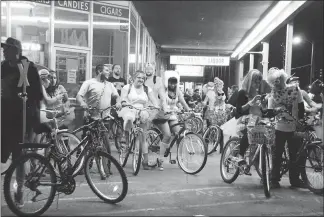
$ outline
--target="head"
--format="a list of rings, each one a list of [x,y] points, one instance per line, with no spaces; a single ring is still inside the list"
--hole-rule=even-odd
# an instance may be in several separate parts
[[[199,89],[195,89],[194,94],[199,95],[200,94],[199,91],[200,93]]]
[[[49,76],[50,74],[48,70],[46,69],[41,69],[40,71],[39,69],[39,74],[41,81],[42,85],[46,88],[48,88],[50,84]]]
[[[50,85],[53,86],[57,86],[58,85],[57,76],[56,72],[54,70],[50,70],[49,72],[50,74],[49,78],[50,76],[50,83],[51,81]]]
[[[180,81],[180,76],[178,72],[176,71],[169,70],[164,72],[165,88],[166,88],[173,91],[177,89],[176,88],[180,85],[178,85]]]
[[[189,89],[188,91],[188,95],[192,96],[194,92],[193,89]]]
[[[286,82],[288,78],[287,74],[282,68],[281,70],[277,68],[273,67],[274,68],[270,68],[268,72],[267,80],[270,86],[274,89],[282,89],[286,87]]]
[[[214,80],[215,90],[217,99],[222,102],[223,101],[226,99],[225,92],[223,90],[224,86],[224,82],[220,79],[217,77],[215,77]]]
[[[121,66],[118,64],[114,64],[112,67],[113,74],[116,76],[120,76],[121,72]]]
[[[140,70],[137,70],[133,75],[132,80],[133,78],[133,84],[136,86],[140,86],[144,84],[146,76],[144,72]]]
[[[147,77],[149,77],[153,75],[154,75],[155,69],[155,64],[153,63],[146,63],[145,68],[145,72]]]
[[[20,41],[11,37],[10,37],[4,42],[6,43],[1,43],[1,47],[3,48],[3,53],[5,60],[10,61],[16,61],[19,59],[22,54],[22,46]]]
[[[108,64],[102,65],[104,64],[99,64],[98,66],[97,64],[95,71],[96,69],[96,72],[97,76],[101,76],[101,75],[106,77],[107,79],[110,73],[110,69],[109,65],[110,65],[112,64]]]
[[[248,72],[248,73],[244,78],[242,84],[242,89],[246,91],[248,94],[249,96],[252,91],[260,91],[262,78],[262,74],[259,70],[255,69],[253,69]]]
[[[234,92],[237,91],[239,89],[238,85],[232,85],[231,89],[233,93]]]

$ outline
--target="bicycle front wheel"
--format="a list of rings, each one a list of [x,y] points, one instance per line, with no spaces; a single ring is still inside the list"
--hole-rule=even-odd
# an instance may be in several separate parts
[[[139,140],[140,136],[142,136],[143,133],[142,132],[138,132],[138,133],[134,138],[132,142],[133,144],[133,163],[132,161],[133,167],[133,174],[136,176],[138,173],[139,172],[142,159],[142,145]]]
[[[96,151],[96,152],[88,155],[85,160],[85,175],[87,182],[91,189],[99,198],[105,202],[114,204],[120,202],[126,197],[128,189],[128,183],[126,175],[123,169],[117,161],[109,154],[105,152],[100,151]],[[93,165],[91,168],[90,165],[93,161]],[[96,181],[98,179],[101,181]]]
[[[265,195],[268,199],[271,195],[270,194],[270,175],[271,169],[270,163],[271,165],[270,158],[270,153],[271,155],[269,148],[265,145],[263,145],[261,149],[261,160],[262,176],[264,192]]]
[[[206,163],[207,159],[207,152],[205,144],[201,136],[191,132],[189,132],[182,138],[178,145],[177,150],[177,159],[179,167],[186,173],[191,174],[196,174],[200,172],[204,167]]]
[[[220,140],[220,133],[221,133],[219,128],[215,126],[210,126],[210,128],[209,126],[205,132],[204,131],[203,138],[206,144],[207,150],[208,155],[209,155],[214,152],[215,152]]]
[[[4,192],[4,198],[10,210],[18,216],[40,216],[50,207],[55,197],[56,189],[56,176],[53,168],[49,161],[44,157],[35,153],[29,153],[23,155],[12,163],[4,178],[4,184],[3,188]],[[45,174],[45,170],[49,171]]]

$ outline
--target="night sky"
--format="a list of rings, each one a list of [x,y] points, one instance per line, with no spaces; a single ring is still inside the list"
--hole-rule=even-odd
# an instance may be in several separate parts
[[[314,71],[317,77],[319,73],[319,70],[323,68],[323,1],[313,1],[310,5],[298,13],[294,19],[294,36],[300,36],[307,39],[307,40],[315,42],[314,53]],[[297,45],[293,45],[292,66],[292,73],[294,73],[301,78],[301,87],[308,85],[309,81],[310,66],[305,67],[298,69],[293,70],[293,68],[310,64],[311,60],[311,44],[307,42],[304,42]],[[286,35],[286,26],[284,26],[276,32],[270,39],[269,62],[269,68],[274,67],[283,68],[283,55],[284,49],[281,44],[285,45]]]

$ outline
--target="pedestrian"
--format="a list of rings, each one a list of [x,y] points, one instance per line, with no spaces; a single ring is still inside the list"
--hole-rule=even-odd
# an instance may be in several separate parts
[[[1,64],[1,162],[6,163],[11,153],[12,155],[12,160],[16,160],[20,155],[22,151],[21,146],[18,144],[23,141],[22,135],[23,133],[23,100],[17,95],[23,92],[23,87],[19,85],[20,83],[20,78],[23,78],[24,72],[20,71],[23,66],[22,62],[29,63],[27,71],[27,77],[29,85],[26,89],[27,94],[26,111],[26,130],[30,141],[33,130],[37,130],[40,124],[39,111],[42,98],[42,92],[40,80],[37,70],[33,62],[29,61],[26,57],[22,56],[22,46],[20,41],[11,37],[10,37],[3,43],[1,43],[5,60]],[[17,168],[16,180],[17,179],[18,186],[14,196],[15,201],[21,206],[23,206],[23,194],[22,189],[24,172],[24,168]]]

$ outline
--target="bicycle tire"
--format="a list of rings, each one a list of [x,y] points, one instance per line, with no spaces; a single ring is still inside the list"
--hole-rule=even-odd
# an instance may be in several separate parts
[[[148,154],[150,155],[150,151],[153,152],[155,151],[151,151],[156,149],[158,149],[154,147],[158,145],[156,145],[156,144],[160,145],[160,141],[162,141],[163,137],[163,135],[159,130],[155,128],[152,128],[147,131],[146,132],[146,141],[148,144],[149,153]],[[155,160],[154,158],[154,161],[149,160],[149,167],[153,168],[157,166],[158,162],[159,155],[156,151],[155,154],[157,156]],[[149,142],[148,140],[147,142],[148,138],[152,139]],[[160,146],[158,146],[159,148],[159,152],[160,150]],[[150,158],[150,156],[148,157]],[[155,163],[152,163],[153,162]]]
[[[180,145],[182,145],[184,144],[183,140],[184,142],[185,137],[182,137],[180,141],[177,146],[177,157],[178,165],[185,173],[193,175],[198,173],[203,169],[206,164],[207,160],[207,152],[205,143],[202,137],[196,133],[190,132],[185,135],[186,136],[190,135],[191,136],[195,136],[202,144],[201,148],[203,149],[204,154],[204,158],[202,163],[199,168],[195,171],[193,171],[191,172],[184,168],[184,164],[183,166],[180,159],[179,161],[180,151]]]
[[[116,124],[115,120],[112,125],[112,129],[113,133],[115,146],[118,152],[120,151],[120,149],[118,139],[118,135],[117,131],[118,133],[118,128],[121,128],[123,133],[124,133],[124,131],[122,127],[123,126],[119,127],[121,125],[117,124]]]
[[[203,138],[206,144],[207,150],[207,154],[209,155],[214,152],[215,152],[218,146],[220,138],[220,129],[218,127],[214,126],[209,126],[206,130],[203,135]],[[206,141],[208,134],[209,133],[213,132],[216,131],[217,133],[217,141],[214,141],[213,145],[211,149],[209,149],[209,142],[208,145]]]
[[[120,149],[119,158],[119,162],[122,167],[125,167],[127,163],[130,153],[130,149],[131,150],[133,149],[132,144],[132,142],[129,143],[131,144],[130,147],[127,148],[126,151],[125,157],[123,161],[121,160],[122,158],[123,151],[124,150]]]
[[[137,149],[136,145],[136,141],[139,137],[139,134],[143,134],[143,132],[138,132],[138,134],[137,135],[133,137],[133,142],[132,140],[133,146],[133,163],[132,161],[133,167],[133,175],[135,175],[135,177],[138,173],[139,172],[142,159],[142,145],[138,140],[139,145],[138,146],[138,153],[137,162],[136,159],[137,152],[136,149]]]
[[[231,137],[227,142],[224,147],[224,149],[221,156],[220,168],[221,176],[224,182],[230,184],[232,183],[238,178],[239,174],[239,168],[237,165],[235,171],[232,177],[233,178],[226,178],[223,169],[227,169],[224,166],[225,155],[228,148],[230,148],[230,146],[232,143],[236,143],[237,144],[236,147],[239,147],[240,139],[241,138],[235,137]],[[238,150],[236,154],[237,156],[238,152]]]
[[[270,164],[271,164],[269,156],[270,155],[268,147],[265,145],[263,145],[261,152],[261,161],[262,159],[261,165],[262,171],[262,181],[263,185],[264,193],[266,197],[266,198],[270,198],[271,194],[270,193]]]
[[[313,146],[308,146],[306,150],[307,150],[307,157],[303,159],[303,166],[301,169],[301,174],[302,180],[306,183],[309,190],[315,194],[319,195],[323,195],[324,188],[314,188],[312,184],[310,182],[307,176],[306,169],[307,159],[309,159],[311,158],[311,154],[314,149],[318,149],[322,153],[318,156],[320,156],[323,158],[324,149],[323,146],[319,145],[311,145]],[[324,166],[322,161],[321,163],[322,164],[317,167],[318,170],[323,173],[323,168]],[[311,161],[310,161],[312,169],[314,168],[315,170],[315,167]],[[320,167],[322,168],[318,168],[318,167]],[[316,154],[316,151],[315,152]]]
[[[12,163],[4,177],[3,192],[4,190],[4,198],[9,208],[12,212],[18,216],[39,216],[41,215],[49,209],[55,197],[56,191],[56,187],[55,185],[51,186],[51,190],[49,194],[49,196],[46,203],[45,203],[44,207],[33,213],[25,213],[20,210],[22,209],[17,208],[12,198],[10,190],[11,180],[13,173],[18,164],[19,165],[23,164],[29,159],[37,159],[47,167],[48,171],[48,173],[51,177],[51,183],[57,183],[56,176],[53,167],[47,159],[41,155],[34,153],[29,153],[21,155],[16,161],[12,162]]]
[[[126,196],[128,191],[128,181],[125,173],[123,169],[116,159],[114,158],[109,154],[105,152],[101,151],[98,151],[95,153],[87,155],[86,159],[85,160],[85,176],[88,184],[91,189],[99,198],[105,202],[114,204],[119,202],[123,200]],[[91,178],[90,177],[90,173],[88,165],[88,161],[91,160],[97,156],[101,156],[100,155],[105,157],[108,158],[110,163],[115,165],[122,179],[123,190],[119,197],[115,199],[110,199],[106,197],[95,187],[93,182]]]
[[[203,132],[203,120],[201,118],[197,117],[193,118],[195,119],[198,125],[198,130],[197,134],[199,134]]]

